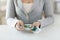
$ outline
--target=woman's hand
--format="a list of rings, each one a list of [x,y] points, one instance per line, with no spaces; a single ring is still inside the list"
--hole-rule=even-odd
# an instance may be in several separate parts
[[[31,26],[31,27],[34,26],[41,28],[40,27],[41,23],[37,21],[38,22],[34,22]]]
[[[34,25],[35,26],[40,28],[41,23],[37,21],[38,22],[35,22],[31,25],[30,26],[31,29]],[[28,31],[32,33],[32,30]]]
[[[17,30],[22,31],[24,30],[24,24],[22,20],[20,20],[15,24],[17,25],[15,25]]]

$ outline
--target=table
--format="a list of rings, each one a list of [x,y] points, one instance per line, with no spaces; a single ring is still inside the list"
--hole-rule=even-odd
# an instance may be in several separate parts
[[[17,31],[14,27],[11,27],[7,25],[0,25],[0,40],[60,40],[60,23],[59,25],[60,21],[60,15],[55,15],[55,23],[44,28],[43,28],[41,32],[37,34],[28,33],[24,32],[26,33],[22,32]]]

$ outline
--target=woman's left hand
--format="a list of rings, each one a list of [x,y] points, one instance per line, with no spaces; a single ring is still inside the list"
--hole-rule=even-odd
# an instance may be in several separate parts
[[[37,21],[38,22],[34,22],[30,27],[34,26],[38,27],[42,24],[41,23]]]
[[[39,27],[40,24],[41,26],[40,22],[35,22],[31,25]]]
[[[31,26],[30,24],[30,28],[34,26],[41,28],[39,27],[41,24],[41,23],[37,21],[38,22],[34,22]],[[32,30],[28,31],[31,33],[32,33]]]

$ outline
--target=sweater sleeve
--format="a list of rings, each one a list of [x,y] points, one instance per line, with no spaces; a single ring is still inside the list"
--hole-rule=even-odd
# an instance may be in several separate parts
[[[53,10],[52,1],[50,0],[44,0],[44,9],[43,7],[45,18],[41,20],[37,20],[41,23],[41,28],[42,28],[48,25],[53,23],[54,22],[54,18],[53,14],[54,14]]]
[[[14,4],[14,0],[7,0],[7,4],[6,13],[6,20],[8,25],[11,26],[15,26],[15,25],[18,20],[16,19],[15,18],[15,12],[16,14]]]

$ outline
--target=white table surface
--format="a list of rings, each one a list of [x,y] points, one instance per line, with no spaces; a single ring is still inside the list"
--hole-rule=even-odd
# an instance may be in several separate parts
[[[36,34],[26,33],[17,31],[14,27],[10,27],[7,25],[1,25],[0,28],[0,40],[60,40],[60,23],[59,25],[60,21],[60,15],[55,15],[55,23],[51,25],[46,27],[43,29],[42,30],[40,33]]]

